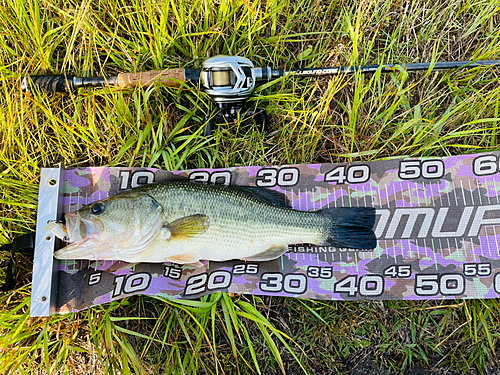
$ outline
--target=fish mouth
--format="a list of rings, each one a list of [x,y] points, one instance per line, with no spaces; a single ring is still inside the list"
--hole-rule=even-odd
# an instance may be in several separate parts
[[[101,233],[103,229],[103,224],[99,220],[95,219],[85,219],[81,217],[78,213],[66,213],[65,217],[66,223],[66,228],[68,235],[70,243],[79,243],[86,240],[91,239],[97,239]]]
[[[94,219],[84,219],[77,213],[70,213],[65,213],[65,219],[66,223],[65,227],[67,234],[69,245],[55,252],[54,256],[59,259],[72,259],[83,256],[92,258],[100,250],[105,250],[109,251],[109,246],[107,249],[99,241],[99,237],[104,228],[102,223],[98,220]]]

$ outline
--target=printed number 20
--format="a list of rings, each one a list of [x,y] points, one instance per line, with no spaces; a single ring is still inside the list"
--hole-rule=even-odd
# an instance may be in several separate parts
[[[231,283],[232,279],[232,276],[230,272],[222,270],[211,272],[210,276],[205,273],[201,274],[190,277],[187,281],[184,296],[193,295],[204,292],[208,289],[209,290],[223,289],[228,287]]]

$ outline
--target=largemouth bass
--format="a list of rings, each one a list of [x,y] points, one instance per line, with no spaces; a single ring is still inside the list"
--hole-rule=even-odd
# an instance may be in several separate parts
[[[282,193],[262,188],[206,185],[188,182],[167,182],[143,186],[85,206],[76,212],[65,214],[65,225],[54,223],[47,225],[58,237],[65,237],[71,244],[55,252],[56,259],[120,260],[128,262],[167,262],[199,264],[200,260],[224,261],[234,259],[261,261],[276,259],[286,251],[288,245],[306,243],[356,249],[373,249],[376,245],[376,238],[373,231],[376,211],[372,208],[335,208],[306,212],[293,210]]]

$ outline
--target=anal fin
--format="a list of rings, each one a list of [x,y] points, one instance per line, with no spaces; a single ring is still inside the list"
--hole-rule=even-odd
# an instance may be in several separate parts
[[[251,257],[245,258],[242,260],[249,261],[266,261],[273,260],[278,258],[287,251],[287,247],[284,245],[274,245],[263,252],[258,254]]]
[[[169,261],[180,264],[195,264],[200,263],[200,255],[196,252],[189,252],[191,253],[187,253],[171,256],[167,259],[164,261]]]

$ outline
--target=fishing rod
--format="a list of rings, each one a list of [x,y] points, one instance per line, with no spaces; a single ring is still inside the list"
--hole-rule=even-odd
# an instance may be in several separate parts
[[[302,77],[315,77],[361,73],[373,73],[380,69],[382,73],[394,72],[397,65],[409,72],[430,70],[432,71],[500,65],[500,60],[489,60],[446,62],[373,65],[365,66],[334,67],[299,69],[273,69],[269,67],[255,67],[249,59],[237,56],[216,56],[203,61],[202,69],[167,69],[135,73],[121,73],[117,76],[103,77],[78,77],[71,75],[43,75],[27,76],[22,79],[21,89],[25,92],[30,92],[36,90],[47,93],[64,92],[70,92],[82,87],[92,87],[97,88],[112,86],[124,89],[141,86],[148,87],[154,84],[158,84],[170,87],[179,87],[186,82],[190,82],[195,85],[201,82],[202,88],[218,106],[219,111],[215,118],[205,118],[204,133],[207,137],[212,134],[215,122],[223,121],[227,122],[234,121],[239,117],[243,119],[254,117],[257,124],[264,128],[267,122],[266,111],[255,112],[243,110],[245,102],[257,85],[276,79],[291,75]]]

